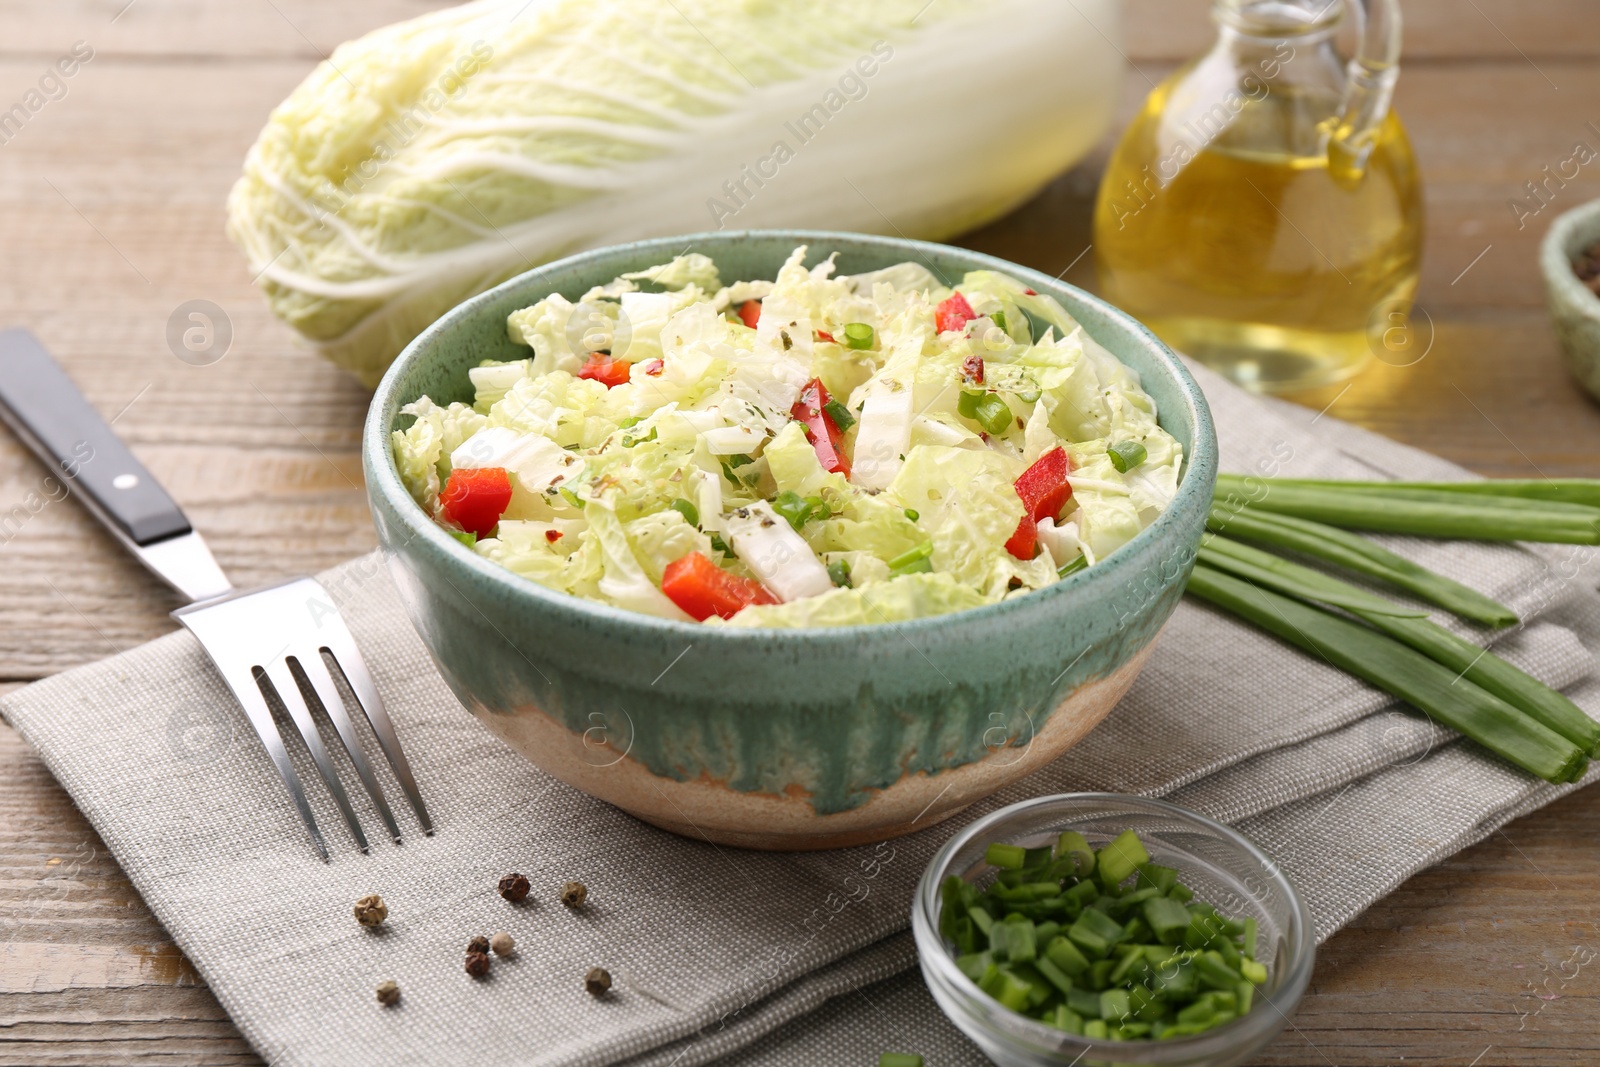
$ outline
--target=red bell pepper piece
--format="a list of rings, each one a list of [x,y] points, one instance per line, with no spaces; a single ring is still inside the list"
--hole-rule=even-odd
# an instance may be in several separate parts
[[[1030,288],[1026,288],[1024,291],[1025,295],[1032,296],[1037,296],[1036,291]]]
[[[1070,458],[1063,448],[1058,447],[1044,454],[1017,479],[1014,486],[1025,507],[1025,512],[1016,531],[1004,546],[1016,559],[1031,560],[1037,553],[1037,523],[1046,518],[1055,519],[1071,497],[1071,485],[1067,478],[1071,468]]]
[[[714,615],[726,619],[731,618],[744,608],[753,604],[775,604],[779,602],[766,588],[756,581],[724,571],[703,554],[696,551],[669,563],[663,573],[662,592],[686,613],[698,621],[703,621]]]
[[[545,531],[547,542],[552,543],[562,538],[563,534],[559,531],[554,529],[550,529]]]
[[[1059,447],[1045,453],[1016,480],[1015,487],[1027,510],[1029,517],[1036,522],[1048,518],[1055,519],[1071,497],[1072,489],[1068,478],[1071,468],[1070,459],[1063,448]]]
[[[952,296],[941,303],[936,310],[936,325],[939,332],[962,331],[976,316],[967,299],[957,290]]]
[[[830,343],[837,343],[836,338],[827,331],[819,330],[815,330],[815,340]]]
[[[663,373],[664,367],[664,360],[658,358],[650,361],[645,365],[644,373],[651,376],[659,376]]]
[[[621,360],[616,360],[602,353],[596,352],[590,354],[589,359],[579,371],[577,377],[600,382],[609,389],[627,383],[630,377],[631,362]]]
[[[843,474],[847,479],[851,472],[850,464],[842,445],[843,433],[824,409],[831,399],[821,381],[813,379],[802,391],[791,411],[792,418],[804,425],[807,438],[813,446],[820,464],[825,470]]]
[[[508,472],[501,468],[460,468],[452,471],[440,495],[441,513],[446,520],[481,538],[490,537],[513,495]]]
[[[984,362],[980,356],[973,354],[964,359],[962,369],[963,377],[970,383],[980,385],[984,384]]]
[[[1037,533],[1037,524],[1031,515],[1024,514],[1017,529],[1004,546],[1014,557],[1024,561],[1033,559],[1038,550]]]
[[[740,305],[738,312],[739,317],[748,328],[753,329],[757,328],[761,314],[762,308],[761,302],[756,300],[749,300]]]

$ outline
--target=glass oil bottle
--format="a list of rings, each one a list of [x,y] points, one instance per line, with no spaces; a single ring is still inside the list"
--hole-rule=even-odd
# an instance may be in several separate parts
[[[1116,148],[1098,194],[1094,243],[1102,289],[1107,298],[1145,322],[1167,343],[1255,391],[1291,392],[1336,382],[1360,371],[1390,329],[1407,314],[1417,285],[1423,225],[1421,189],[1409,138],[1390,105],[1398,68],[1400,26],[1397,0],[1348,0],[1362,30],[1360,54],[1345,67],[1332,46],[1342,14],[1339,0],[1215,0],[1213,14],[1220,32],[1215,48],[1156,87]]]

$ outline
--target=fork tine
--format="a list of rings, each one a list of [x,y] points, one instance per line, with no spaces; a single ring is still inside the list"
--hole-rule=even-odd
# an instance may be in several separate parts
[[[320,619],[322,647],[331,654],[359,702],[400,785],[426,834],[433,834],[432,823],[404,754],[378,692],[354,639],[341,617],[336,614]]]
[[[298,685],[284,659],[274,659],[261,670],[273,686],[300,733],[324,782],[333,796],[361,850],[367,852],[369,845],[343,786],[330,760]]]
[[[237,671],[229,671],[212,656],[212,661],[242,707],[285,785],[323,861],[330,861],[329,851],[307,801],[301,782],[290,760],[269,708],[252,672],[247,667]]]
[[[399,843],[403,838],[381,786],[377,780],[347,712],[345,705],[323,660],[319,650],[312,648],[293,653],[290,658],[310,683],[325,712],[333,724],[359,776],[395,842]]]

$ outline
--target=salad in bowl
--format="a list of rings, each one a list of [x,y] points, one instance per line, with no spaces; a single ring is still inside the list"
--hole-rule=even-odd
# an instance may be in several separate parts
[[[660,618],[742,628],[834,627],[917,620],[1024,596],[1101,562],[1157,519],[1176,495],[1185,455],[1135,373],[1094,340],[1058,301],[997,270],[979,269],[949,280],[912,261],[853,275],[838,274],[832,256],[808,269],[802,244],[770,280],[724,281],[713,258],[692,252],[591,288],[575,301],[555,293],[508,315],[509,335],[530,354],[470,368],[473,402],[438,403],[423,395],[400,409],[411,425],[391,431],[394,460],[410,496],[476,554],[548,589]]]

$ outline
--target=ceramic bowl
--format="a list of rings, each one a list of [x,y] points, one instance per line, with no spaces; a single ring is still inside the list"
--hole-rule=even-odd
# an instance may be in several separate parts
[[[951,247],[856,234],[754,230],[654,240],[585,253],[528,272],[457,307],[409,345],[381,380],[363,434],[364,471],[378,535],[410,615],[448,684],[463,703],[510,746],[553,776],[670,831],[726,844],[769,849],[813,849],[876,841],[930,825],[1058,757],[1092,729],[1130,687],[1181,595],[1202,531],[1215,479],[1217,443],[1201,391],[1171,352],[1132,318],[1072,286],[1008,262]],[[770,278],[797,244],[810,245],[812,263],[836,251],[841,273],[859,273],[914,259],[948,279],[978,268],[1005,271],[1060,301],[1100,343],[1140,374],[1166,428],[1182,443],[1188,460],[1175,501],[1152,525],[1101,563],[1037,593],[972,610],[899,624],[795,630],[730,629],[657,619],[556,593],[480,558],[434,524],[403,488],[388,445],[402,406],[424,394],[441,403],[472,398],[467,370],[485,359],[520,359],[528,352],[507,340],[506,315],[557,291],[574,300],[592,286],[694,249],[714,258],[725,279]]]
[[[1600,199],[1580,206],[1557,217],[1542,242],[1540,263],[1545,282],[1550,313],[1570,371],[1589,393],[1600,399],[1600,298],[1577,278],[1572,266],[1580,253],[1600,240]]]

